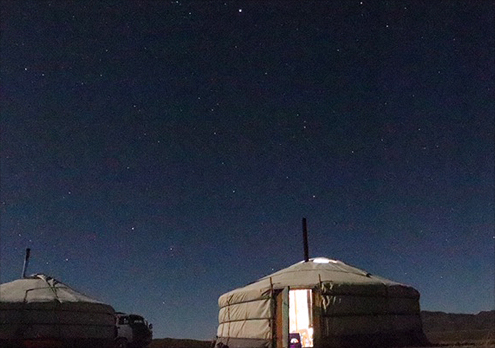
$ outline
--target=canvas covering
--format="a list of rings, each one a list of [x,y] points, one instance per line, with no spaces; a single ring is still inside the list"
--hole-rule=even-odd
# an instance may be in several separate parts
[[[31,339],[45,337],[63,339],[90,339],[113,340],[114,336],[115,312],[112,307],[80,293],[51,277],[42,274],[38,274],[27,278],[18,280],[0,285],[0,340],[23,339]]]
[[[411,287],[380,277],[372,275],[367,272],[338,261],[325,258],[315,258],[305,262],[300,262],[258,280],[241,288],[229,292],[220,296],[218,303],[220,308],[217,334],[219,341],[232,347],[245,347],[272,346],[275,334],[272,328],[276,313],[274,296],[286,287],[293,289],[312,289],[318,294],[320,301],[316,304],[320,322],[320,332],[314,334],[320,338],[353,335],[379,334],[385,332],[402,332],[421,331],[421,322],[419,314],[419,292]]]

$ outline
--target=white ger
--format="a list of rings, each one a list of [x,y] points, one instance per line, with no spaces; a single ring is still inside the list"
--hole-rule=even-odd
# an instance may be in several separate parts
[[[371,347],[404,346],[424,343],[425,338],[420,317],[419,292],[413,288],[369,273],[336,260],[319,257],[303,261],[264,277],[245,286],[223,294],[219,299],[219,324],[217,332],[217,348],[226,345],[230,348],[287,348],[316,347],[320,348],[341,347]]]
[[[113,347],[115,338],[115,311],[111,306],[98,301],[80,293],[63,283],[49,276],[42,274],[36,274],[29,277],[2,284],[0,286],[0,347],[14,346],[35,347]]]

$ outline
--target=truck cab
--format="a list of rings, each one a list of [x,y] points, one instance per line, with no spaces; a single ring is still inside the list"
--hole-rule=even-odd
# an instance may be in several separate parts
[[[120,312],[116,312],[116,331],[115,346],[118,348],[143,348],[149,345],[152,340],[152,324],[149,324],[142,316],[135,314],[129,314]]]

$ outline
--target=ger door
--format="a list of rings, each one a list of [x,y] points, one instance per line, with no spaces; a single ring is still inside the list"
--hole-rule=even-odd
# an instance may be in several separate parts
[[[290,345],[289,348],[310,348],[314,346],[313,339],[314,328],[313,321],[313,296],[312,289],[290,289],[289,294],[289,341]]]
[[[314,326],[313,321],[313,293],[312,289],[291,289],[287,287],[276,295],[275,324],[274,336],[276,340],[276,348],[310,348],[314,346],[313,339]]]

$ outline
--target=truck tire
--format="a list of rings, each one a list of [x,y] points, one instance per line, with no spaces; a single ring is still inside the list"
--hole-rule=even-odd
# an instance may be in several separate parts
[[[120,338],[116,340],[115,344],[115,348],[128,348],[128,343],[127,339],[123,338]]]

